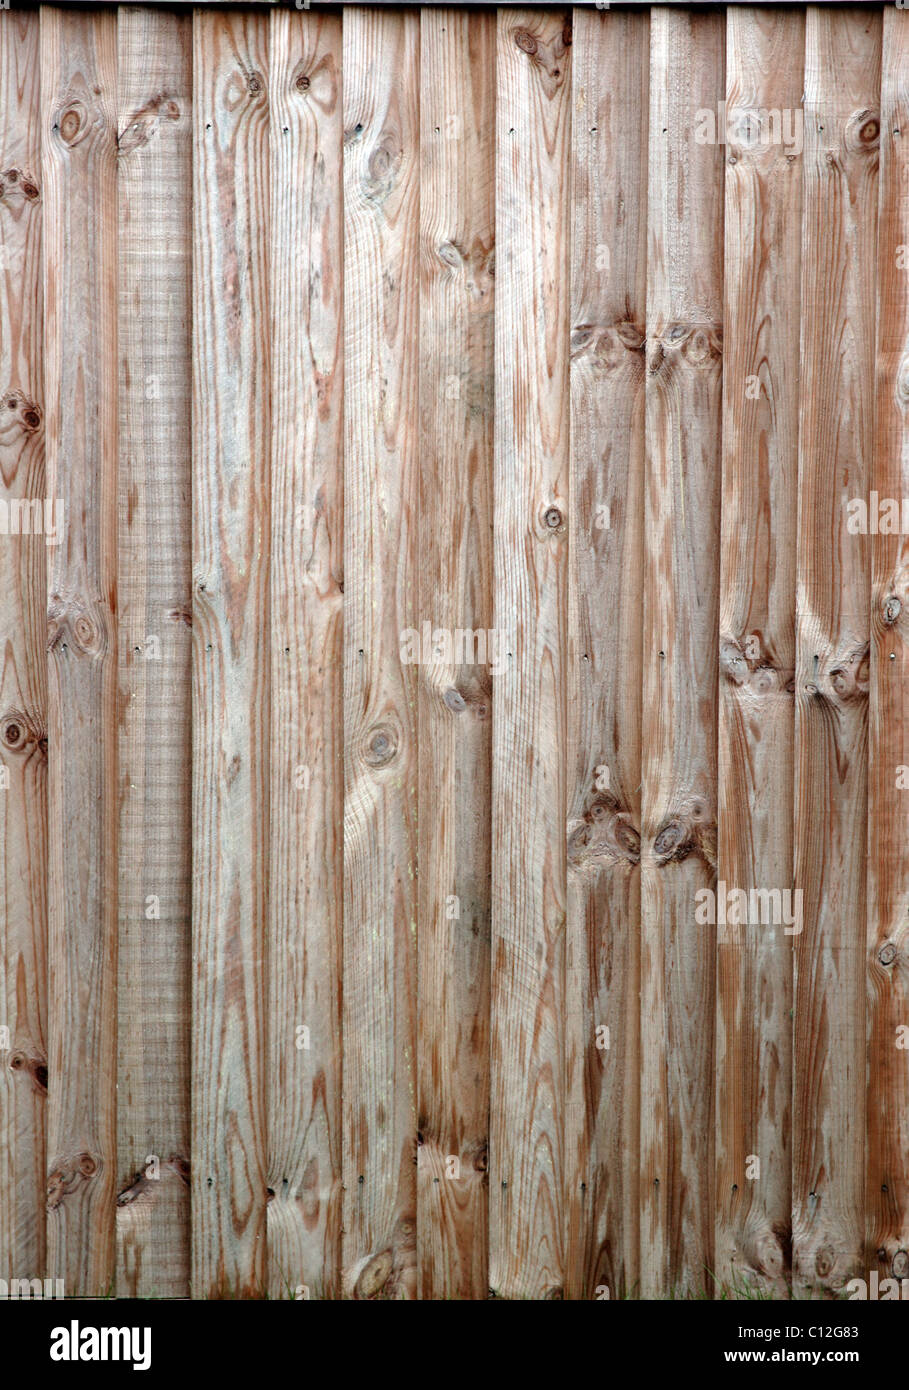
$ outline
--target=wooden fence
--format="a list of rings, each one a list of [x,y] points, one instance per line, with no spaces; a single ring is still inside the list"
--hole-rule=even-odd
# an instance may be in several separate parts
[[[420,1299],[659,1297],[716,1290],[831,1295],[855,1275],[909,1276],[909,380],[909,17],[895,6],[686,8],[296,8],[18,7],[0,13],[0,1278],[58,1277],[69,1294]]]

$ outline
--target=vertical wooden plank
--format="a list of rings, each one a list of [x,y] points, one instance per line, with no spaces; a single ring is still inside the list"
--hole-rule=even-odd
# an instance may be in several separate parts
[[[595,1297],[604,1284],[612,1297],[634,1293],[638,1279],[641,650],[645,366],[649,15],[642,13],[609,13],[575,9],[572,54],[571,410],[570,653],[572,696],[569,719],[568,924],[567,1016],[568,1144],[566,1155],[567,1296]]]
[[[0,1277],[39,1277],[45,1274],[45,1106],[47,1090],[47,736],[45,615],[47,556],[57,537],[44,535],[43,332],[40,64],[38,13],[19,10],[3,15],[0,24],[0,435],[0,499],[6,524],[0,540],[0,971],[0,1025],[9,1030],[0,1051]],[[39,533],[23,534],[11,525],[13,503],[35,499],[41,508]]]
[[[213,12],[197,9],[194,15],[193,566],[193,793],[192,1290],[195,1297],[258,1297],[265,1291],[265,943],[268,793],[268,655],[264,638],[269,621],[269,217],[268,16],[240,11]]]
[[[571,99],[570,25],[561,13],[516,8],[498,11],[497,53],[496,192],[497,257],[495,347],[496,394],[494,567],[496,627],[504,653],[493,704],[493,850],[492,1059],[490,1149],[490,1286],[500,1297],[561,1297],[564,1284],[563,1207],[564,1183],[564,983],[566,904],[566,686],[569,456],[568,354],[569,174]]]
[[[97,1295],[108,1292],[113,1278],[116,1180],[117,762],[117,60],[116,11],[70,11],[48,6],[41,9],[41,64],[45,198],[46,416],[47,496],[63,501],[63,539],[50,553],[48,606],[49,886],[49,978],[48,1229],[50,1274],[65,1281],[66,1294]]]
[[[414,563],[418,455],[419,13],[345,8],[343,22],[345,285],[345,537],[344,730],[345,796],[344,837],[344,1290],[357,1298],[413,1298],[416,1293],[415,1177],[416,1141],[416,686],[413,669],[401,660],[401,633],[415,624]]]
[[[487,1298],[489,1072],[491,676],[497,653],[487,648],[492,624],[492,524],[494,225],[495,15],[442,8],[421,12],[421,326],[420,407],[422,438],[420,485],[420,647],[424,622],[440,638],[437,654],[419,653],[419,820],[418,1261],[421,1298]]]
[[[796,702],[795,886],[803,894],[803,933],[797,938],[794,1007],[793,1174],[793,1281],[796,1292],[841,1285],[858,1271],[863,1241],[864,1169],[865,991],[867,747],[870,577],[868,539],[847,529],[849,499],[866,497],[873,441],[874,273],[877,214],[878,114],[881,14],[810,6],[806,18],[805,109],[802,264]]]
[[[342,389],[342,196],[341,17],[288,11],[270,16],[272,313],[271,730],[272,753],[269,915],[269,1005],[268,1286],[271,1297],[295,1296],[301,1284],[309,1297],[337,1297],[340,1289],[341,1159],[341,966],[343,874],[342,653],[343,556]]]
[[[804,14],[731,6],[727,11],[725,239],[725,324],[720,633],[718,890],[730,893],[779,893],[781,910],[793,886],[792,833],[794,761],[795,577],[797,496],[800,236]],[[787,923],[769,907],[753,917],[749,908],[747,924],[717,926],[717,1209],[715,1273],[724,1289],[785,1294],[791,1263],[791,1093],[793,940],[800,922]]]
[[[871,540],[872,578],[868,814],[868,883],[867,984],[869,1048],[867,1106],[865,1269],[877,1268],[881,1278],[909,1276],[909,1090],[905,1044],[899,1030],[909,1022],[909,791],[906,769],[909,763],[909,541],[905,533],[877,534]],[[906,353],[909,336],[909,283],[905,259],[909,236],[909,155],[905,136],[909,128],[909,15],[890,6],[884,11],[880,124],[880,191],[877,254],[877,335],[875,444],[869,485],[881,498],[900,499],[909,496],[909,375]]]
[[[189,1288],[191,695],[191,207],[192,169],[191,20],[168,12],[125,6],[119,9],[119,301],[120,381],[119,592],[120,765],[119,880],[118,1292],[125,1296],[186,1296]]]
[[[715,935],[695,919],[699,891],[714,889],[716,864],[716,712],[722,348],[723,147],[698,140],[699,111],[716,109],[724,91],[724,28],[721,14],[656,9],[651,12],[651,71],[647,327],[644,646],[642,797],[642,917],[641,1282],[645,1298],[708,1288],[713,1246],[713,1134]]]

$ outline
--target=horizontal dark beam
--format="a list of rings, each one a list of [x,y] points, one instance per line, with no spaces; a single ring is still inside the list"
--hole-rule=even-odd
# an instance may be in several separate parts
[[[575,0],[574,4],[560,3],[556,0],[500,0],[496,3],[486,3],[482,0],[470,0],[465,5],[453,0],[312,0],[310,5],[297,5],[295,0],[141,0],[140,8],[149,5],[162,5],[169,9],[185,10],[212,6],[242,8],[253,5],[318,10],[342,8],[351,3],[374,7],[385,7],[402,9],[430,7],[482,9],[511,8],[537,8],[558,9],[587,8],[604,10],[623,8],[647,9],[659,5],[680,5],[698,9],[722,9],[730,5],[786,6],[790,8],[802,8],[809,0],[609,0],[608,4],[600,0]],[[882,9],[896,0],[822,0],[824,7],[859,6]],[[76,0],[80,7],[90,9],[119,4],[122,0]],[[11,9],[34,8],[38,0],[26,0],[22,3],[11,0]],[[0,8],[0,23],[4,13]],[[903,8],[909,8],[907,0]]]

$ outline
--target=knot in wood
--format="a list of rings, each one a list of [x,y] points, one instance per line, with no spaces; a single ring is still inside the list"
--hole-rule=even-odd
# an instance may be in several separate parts
[[[48,1178],[46,1188],[46,1203],[48,1211],[52,1211],[59,1207],[65,1194],[65,1183],[62,1171],[58,1170],[51,1173]]]
[[[32,718],[19,709],[13,708],[0,715],[0,745],[9,752],[27,757],[37,754],[40,758],[46,760],[47,752],[47,739],[45,725],[39,718]]]
[[[159,131],[162,121],[177,121],[180,115],[180,108],[177,102],[165,94],[160,94],[132,114],[118,139],[118,150],[121,155],[125,155],[148,144]]]
[[[461,269],[464,259],[462,254],[458,247],[450,241],[443,241],[438,248],[438,254],[440,259],[443,263],[456,270]]]
[[[386,767],[395,757],[398,747],[398,741],[396,731],[389,725],[382,725],[371,730],[366,739],[363,757],[368,766],[375,768]]]
[[[77,1190],[81,1183],[89,1181],[97,1175],[101,1168],[100,1158],[84,1150],[61,1164],[49,1174],[47,1185],[47,1207],[50,1212],[57,1209],[67,1197]]]
[[[24,730],[16,718],[8,718],[3,725],[1,734],[3,745],[9,749],[17,751],[25,744]]]
[[[10,388],[0,398],[0,442],[10,444],[21,438],[34,434],[40,427],[42,422],[42,412],[39,405],[18,388]]]
[[[524,27],[517,28],[513,35],[515,44],[531,61],[545,96],[551,100],[565,81],[568,70],[566,54],[571,44],[571,28],[567,25],[560,28],[549,41],[540,33],[534,33]]]
[[[184,1155],[171,1155],[168,1161],[170,1167],[181,1181],[188,1187],[190,1183],[191,1171],[191,1166],[189,1161]]]
[[[594,370],[600,373],[609,373],[617,371],[631,364],[640,367],[636,357],[643,352],[645,345],[645,334],[641,327],[629,319],[606,325],[584,324],[577,325],[572,331],[570,343],[571,356],[574,360],[588,358]]]
[[[882,947],[879,952],[878,957],[880,964],[885,967],[891,966],[898,954],[896,945],[891,941],[887,941]]]
[[[845,146],[850,153],[870,152],[876,151],[879,147],[880,129],[879,112],[863,109],[852,114],[846,123],[845,136]]]
[[[677,804],[674,813],[663,823],[654,840],[653,851],[659,867],[684,860],[692,853],[696,853],[711,870],[715,870],[717,859],[717,833],[715,808],[707,798],[697,794],[686,797]]]
[[[722,327],[717,323],[702,321],[676,321],[669,324],[665,332],[660,336],[658,345],[662,351],[657,362],[651,353],[650,372],[658,371],[665,361],[683,361],[693,368],[701,370],[718,367],[722,356]]]
[[[695,327],[684,342],[683,351],[686,360],[695,366],[703,366],[719,361],[721,336],[718,331],[705,327]]]
[[[758,694],[768,694],[780,688],[779,673],[769,666],[757,668],[753,673],[750,683],[751,688]]]
[[[833,690],[839,699],[845,702],[868,694],[870,678],[870,645],[866,645],[850,656],[847,662],[838,663],[830,672],[830,682]]]
[[[413,1214],[403,1214],[396,1224],[393,1239],[393,1250],[405,1250],[414,1249],[416,1245],[416,1222]]]
[[[591,828],[587,823],[583,823],[570,830],[567,847],[569,862],[576,863],[581,862],[584,856],[584,852],[591,842],[592,834]]]
[[[391,1251],[386,1249],[368,1261],[357,1279],[354,1291],[354,1298],[358,1301],[367,1301],[377,1299],[392,1275],[393,1261]]]
[[[46,1095],[47,1091],[48,1073],[46,1059],[39,1056],[29,1056],[26,1052],[19,1050],[11,1056],[9,1066],[12,1071],[25,1074],[30,1078],[33,1091],[38,1094]]]
[[[636,865],[640,859],[640,836],[627,811],[623,809],[614,794],[606,792],[594,798],[586,810],[582,822],[569,826],[567,849],[569,863],[578,868],[585,866],[593,868],[623,861]]]
[[[722,638],[720,644],[720,668],[727,678],[736,684],[741,685],[747,680],[750,668],[739,642],[733,638]]]
[[[9,206],[17,203],[21,205],[36,202],[39,197],[39,191],[36,179],[22,168],[18,167],[12,167],[0,173],[0,199]]]
[[[73,147],[83,139],[89,127],[88,113],[85,105],[81,100],[73,99],[58,112],[55,122],[55,126],[63,143],[69,147]]]
[[[664,862],[683,859],[690,852],[690,846],[685,828],[680,822],[673,820],[663,825],[654,840],[654,852],[658,859]]]
[[[376,145],[369,155],[364,186],[367,196],[373,199],[383,199],[388,195],[394,186],[403,163],[403,152],[399,138],[393,131],[383,131]]]
[[[48,650],[67,650],[71,647],[76,654],[95,659],[101,658],[108,649],[107,629],[100,605],[94,605],[94,612],[89,611],[89,603],[79,595],[67,600],[59,595],[51,595],[48,611]]]
[[[902,1248],[897,1250],[894,1254],[891,1266],[893,1276],[899,1279],[909,1277],[909,1252]]]
[[[890,626],[894,624],[899,616],[901,611],[901,600],[895,595],[890,595],[884,601],[882,607],[883,620],[886,625]]]
[[[633,863],[638,863],[640,859],[640,835],[636,828],[627,821],[619,817],[616,822],[615,830],[617,842],[628,860]]]
[[[73,628],[73,633],[78,643],[83,650],[90,651],[96,642],[96,631],[92,622],[86,615],[82,615],[76,619]]]
[[[761,1234],[754,1242],[752,1256],[752,1264],[756,1271],[765,1277],[774,1278],[781,1276],[785,1266],[784,1250],[780,1236],[772,1229]]]
[[[117,1194],[116,1201],[118,1207],[127,1207],[137,1200],[150,1186],[150,1179],[143,1173],[138,1173],[127,1187]]]

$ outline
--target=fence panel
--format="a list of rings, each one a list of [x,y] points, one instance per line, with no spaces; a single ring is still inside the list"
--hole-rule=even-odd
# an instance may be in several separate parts
[[[236,1298],[471,1299],[837,1295],[853,1276],[909,1277],[905,856],[909,750],[905,728],[907,183],[904,154],[909,19],[897,5],[558,8],[529,3],[480,8],[438,4],[32,7],[0,14],[0,1280],[56,1276],[71,1294]]]

